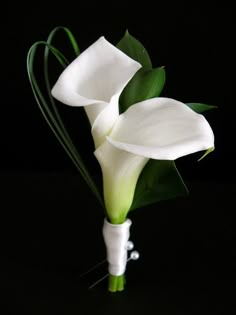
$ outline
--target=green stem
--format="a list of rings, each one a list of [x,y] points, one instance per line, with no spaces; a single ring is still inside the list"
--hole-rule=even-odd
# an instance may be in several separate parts
[[[109,274],[108,290],[111,292],[116,292],[117,290],[117,284],[118,276],[116,276]]]
[[[115,276],[110,274],[109,277],[108,290],[111,292],[123,291],[124,289],[125,280],[125,276],[124,274],[120,276]]]
[[[124,290],[125,280],[125,274],[124,274],[120,276],[119,276],[118,280],[117,291],[123,291]]]

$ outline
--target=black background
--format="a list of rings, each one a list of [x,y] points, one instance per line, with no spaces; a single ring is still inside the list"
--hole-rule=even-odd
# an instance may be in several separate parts
[[[235,253],[233,217],[235,205],[229,206],[236,192],[235,181],[235,105],[233,101],[233,47],[234,37],[233,8],[225,2],[221,4],[201,5],[196,0],[176,4],[159,2],[154,4],[148,1],[139,4],[66,2],[62,5],[40,2],[27,5],[17,4],[7,6],[3,37],[1,121],[1,172],[3,213],[2,263],[2,283],[4,291],[3,300],[9,312],[37,314],[47,313],[80,314],[99,314],[135,312],[155,314],[159,311],[165,314],[199,314],[204,308],[208,314],[223,314],[232,304],[233,291],[229,289],[235,270],[234,263]],[[190,198],[159,203],[161,204],[140,210],[131,215],[134,222],[133,237],[143,255],[139,262],[130,264],[129,270],[130,278],[127,291],[115,297],[106,293],[104,283],[92,291],[87,291],[86,279],[81,282],[78,275],[104,256],[104,248],[100,233],[103,217],[102,212],[97,211],[96,201],[85,185],[41,116],[31,92],[26,71],[26,55],[30,46],[37,40],[44,40],[50,31],[57,25],[69,26],[77,39],[82,51],[102,35],[115,44],[120,40],[126,29],[143,43],[150,55],[154,66],[166,65],[167,83],[162,95],[186,102],[202,102],[219,107],[205,115],[214,130],[216,141],[216,150],[199,164],[197,160],[199,153],[176,161],[181,173],[190,186]],[[81,127],[82,111],[75,112],[61,106],[60,110],[72,125],[72,135],[84,149],[84,156],[96,176],[99,170],[91,153],[92,147],[83,134],[77,134],[77,124]],[[63,37],[57,41],[63,50],[67,48]]]

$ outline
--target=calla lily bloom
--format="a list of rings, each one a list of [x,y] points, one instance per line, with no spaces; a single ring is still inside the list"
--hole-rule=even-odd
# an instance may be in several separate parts
[[[132,202],[137,181],[141,172],[149,159],[172,160],[199,151],[214,147],[214,136],[210,126],[203,116],[196,113],[181,102],[167,98],[153,98],[133,105],[120,116],[118,102],[120,94],[128,82],[135,74],[141,65],[126,55],[102,37],[86,50],[66,68],[59,78],[52,91],[53,96],[65,104],[73,106],[84,106],[90,122],[96,149],[95,155],[101,166],[103,175],[104,197],[107,211],[110,221],[115,224],[124,222]]]
[[[172,99],[159,97],[144,101],[133,105],[124,113],[119,116],[110,134],[102,145],[97,148],[95,154],[102,168],[104,185],[104,193],[106,206],[114,222],[118,222],[124,220],[131,205],[137,181],[140,174],[147,162],[149,158],[161,160],[174,160],[178,158],[198,151],[205,150],[214,146],[214,135],[206,119],[201,115],[194,112],[184,104],[178,101]]]
[[[76,58],[66,69],[61,75],[52,90],[52,95],[57,99],[63,103],[72,106],[84,106],[86,112],[90,122],[96,148],[105,140],[105,136],[110,132],[115,122],[119,115],[119,107],[118,102],[120,94],[129,81],[141,66],[140,64],[129,57],[107,41],[104,37],[100,37],[97,41]]]

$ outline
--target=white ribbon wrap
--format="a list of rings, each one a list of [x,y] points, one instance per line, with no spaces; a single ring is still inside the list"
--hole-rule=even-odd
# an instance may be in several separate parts
[[[129,239],[130,233],[131,220],[127,219],[123,224],[110,224],[105,218],[103,228],[103,235],[106,247],[107,252],[108,270],[111,275],[118,276],[124,274],[126,269],[127,257],[127,243]]]

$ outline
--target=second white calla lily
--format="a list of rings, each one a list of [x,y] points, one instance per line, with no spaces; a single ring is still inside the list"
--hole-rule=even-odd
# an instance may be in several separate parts
[[[68,66],[59,78],[52,91],[53,96],[65,104],[73,106],[84,106],[92,127],[92,133],[96,148],[95,155],[101,166],[103,175],[104,197],[108,215],[112,223],[123,223],[132,203],[136,184],[140,174],[149,159],[168,160],[173,160],[192,153],[214,147],[214,136],[211,128],[205,118],[201,115],[196,113],[181,102],[167,98],[154,98],[133,105],[124,113],[119,115],[118,99],[124,87],[141,66],[135,61],[127,56],[102,37],[80,55],[77,59]]]
[[[126,216],[132,203],[135,189],[138,178],[149,158],[161,160],[174,160],[178,158],[198,151],[205,150],[214,146],[214,136],[211,128],[205,118],[201,115],[194,112],[184,104],[178,101],[167,98],[155,98],[138,103],[130,107],[126,112],[119,116],[107,140],[94,152],[102,168],[103,173],[105,202],[113,221],[118,222],[123,220]]]

